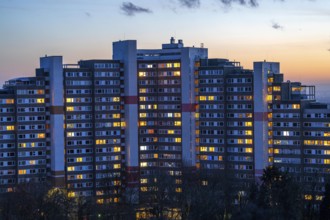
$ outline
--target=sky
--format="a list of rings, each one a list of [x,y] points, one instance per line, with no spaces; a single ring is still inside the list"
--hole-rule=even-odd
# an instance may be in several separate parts
[[[209,58],[226,58],[232,60],[239,61],[244,68],[252,69],[254,61],[273,61],[281,63],[281,72],[285,74],[285,80],[300,81],[308,85],[317,84],[330,84],[330,0],[131,0],[127,1],[115,0],[0,0],[0,84],[11,78],[26,76],[33,76],[39,65],[39,57],[47,55],[62,55],[65,64],[76,64],[79,60],[92,59],[112,59],[112,42],[120,40],[137,39],[138,49],[160,49],[162,43],[168,43],[172,36],[178,39],[182,39],[185,46],[193,46],[198,47],[203,43],[205,48],[209,48]]]

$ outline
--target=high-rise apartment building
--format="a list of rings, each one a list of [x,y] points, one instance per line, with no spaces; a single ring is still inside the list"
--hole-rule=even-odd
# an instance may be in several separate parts
[[[8,81],[0,92],[0,191],[5,192],[13,191],[16,184],[26,181],[44,181],[48,178],[54,186],[67,188],[70,196],[96,196],[99,203],[119,201],[124,189],[128,187],[139,188],[141,193],[148,192],[148,186],[156,181],[155,176],[160,172],[173,176],[179,184],[183,168],[225,172],[233,178],[246,182],[262,175],[262,170],[269,165],[275,165],[284,171],[299,175],[306,186],[317,186],[309,189],[319,196],[324,189],[324,183],[330,171],[330,154],[327,148],[330,144],[330,109],[327,105],[315,102],[315,88],[295,82],[284,82],[279,63],[269,62],[256,62],[253,70],[245,70],[239,63],[223,59],[208,59],[207,48],[184,47],[182,40],[176,41],[172,38],[169,44],[163,44],[161,49],[138,49],[135,40],[113,42],[113,60],[93,60],[81,61],[77,64],[64,64],[60,56],[42,57],[35,77],[13,79]],[[177,192],[182,190],[178,183]]]

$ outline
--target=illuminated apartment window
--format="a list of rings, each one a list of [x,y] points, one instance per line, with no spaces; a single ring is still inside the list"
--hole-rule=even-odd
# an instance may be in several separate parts
[[[147,124],[147,122],[145,121],[140,121],[139,124],[141,126],[146,126]]]
[[[181,117],[181,113],[174,113],[174,117]]]
[[[39,98],[38,100],[37,98],[37,103],[44,103],[44,99],[43,98]]]
[[[293,104],[292,107],[292,109],[300,109],[300,104]]]
[[[251,148],[246,148],[245,151],[247,153],[252,153],[253,151],[253,149]]]
[[[6,130],[11,131],[15,129],[15,126],[6,126]]]
[[[147,162],[141,162],[140,165],[140,167],[147,167]]]
[[[175,142],[177,143],[181,143],[181,138],[175,138]]]
[[[273,83],[274,80],[273,77],[269,77],[268,79],[268,83]]]
[[[140,183],[143,184],[148,183],[148,179],[144,178],[146,179],[140,179]]]
[[[180,71],[174,71],[173,74],[175,76],[180,76],[180,74],[181,76]]]
[[[252,130],[246,130],[245,133],[245,135],[252,135]]]
[[[207,152],[207,147],[200,147],[200,152]]]
[[[281,87],[279,86],[274,86],[273,89],[273,91],[277,91],[277,92],[281,91]]]
[[[250,127],[254,124],[251,122],[245,122],[245,126]]]
[[[209,152],[214,152],[215,150],[215,148],[213,147],[209,147]]]
[[[146,88],[143,88],[139,89],[139,92],[142,93],[146,93]]]
[[[267,101],[272,101],[272,95],[267,95]]]
[[[175,121],[174,124],[176,126],[181,126],[181,121]]]
[[[119,122],[114,122],[113,125],[113,127],[120,127],[121,125],[121,123]]]
[[[113,118],[120,118],[120,114],[113,114],[113,116],[112,114]]]
[[[283,131],[283,136],[289,136],[290,134],[290,132],[288,131]]]
[[[139,101],[146,101],[147,97],[139,97]]]
[[[74,98],[66,98],[66,102],[69,103],[70,103],[74,102]]]
[[[158,154],[154,154],[154,158],[158,158]]]
[[[121,164],[114,164],[113,168],[114,166],[114,169],[120,169],[121,168]]]
[[[120,152],[121,150],[121,148],[119,147],[114,147],[114,152]]]
[[[174,134],[174,130],[168,130],[168,134]]]
[[[178,187],[177,189],[176,187],[176,192],[179,193],[183,192],[182,191],[182,188]]]
[[[274,148],[276,149],[273,150],[274,154],[279,154],[279,149]]]
[[[74,111],[74,107],[66,107],[66,111]]]
[[[36,160],[30,160],[29,163],[29,165],[35,165],[36,164]]]
[[[83,158],[81,157],[77,158],[76,157],[76,162],[83,162]]]
[[[104,199],[97,199],[96,203],[99,204],[103,204],[104,203]]]
[[[148,191],[147,187],[140,187],[140,190],[143,192],[147,192]]]
[[[139,72],[139,77],[145,77],[146,76],[146,72]]]
[[[199,100],[202,101],[206,101],[206,96],[199,96]]]
[[[330,159],[324,159],[324,164],[330,164]]]
[[[74,137],[74,132],[67,132],[67,137]]]
[[[19,170],[18,173],[19,175],[23,175],[26,174],[26,170]]]
[[[144,118],[145,118],[147,114],[145,113],[141,113],[140,112],[139,117]]]
[[[38,136],[38,138],[45,138],[45,134],[43,133],[39,133]]]
[[[83,179],[83,175],[81,174],[77,175],[76,174],[76,179]]]
[[[113,97],[112,101],[115,102],[120,102],[120,97]]]
[[[174,63],[173,66],[175,68],[179,68],[180,67],[180,63]]]
[[[68,195],[69,198],[71,198],[75,197],[75,192],[69,192]]]
[[[215,99],[214,96],[208,96],[208,100],[211,101],[213,101]]]

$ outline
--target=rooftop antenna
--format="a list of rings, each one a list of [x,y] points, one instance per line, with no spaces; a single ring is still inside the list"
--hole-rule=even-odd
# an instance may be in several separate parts
[[[201,43],[200,47],[203,48],[204,48],[204,43]]]

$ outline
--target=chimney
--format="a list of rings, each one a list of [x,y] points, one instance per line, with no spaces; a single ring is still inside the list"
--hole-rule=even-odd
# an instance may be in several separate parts
[[[174,37],[171,37],[170,42],[170,44],[174,44],[175,42],[175,41]]]

